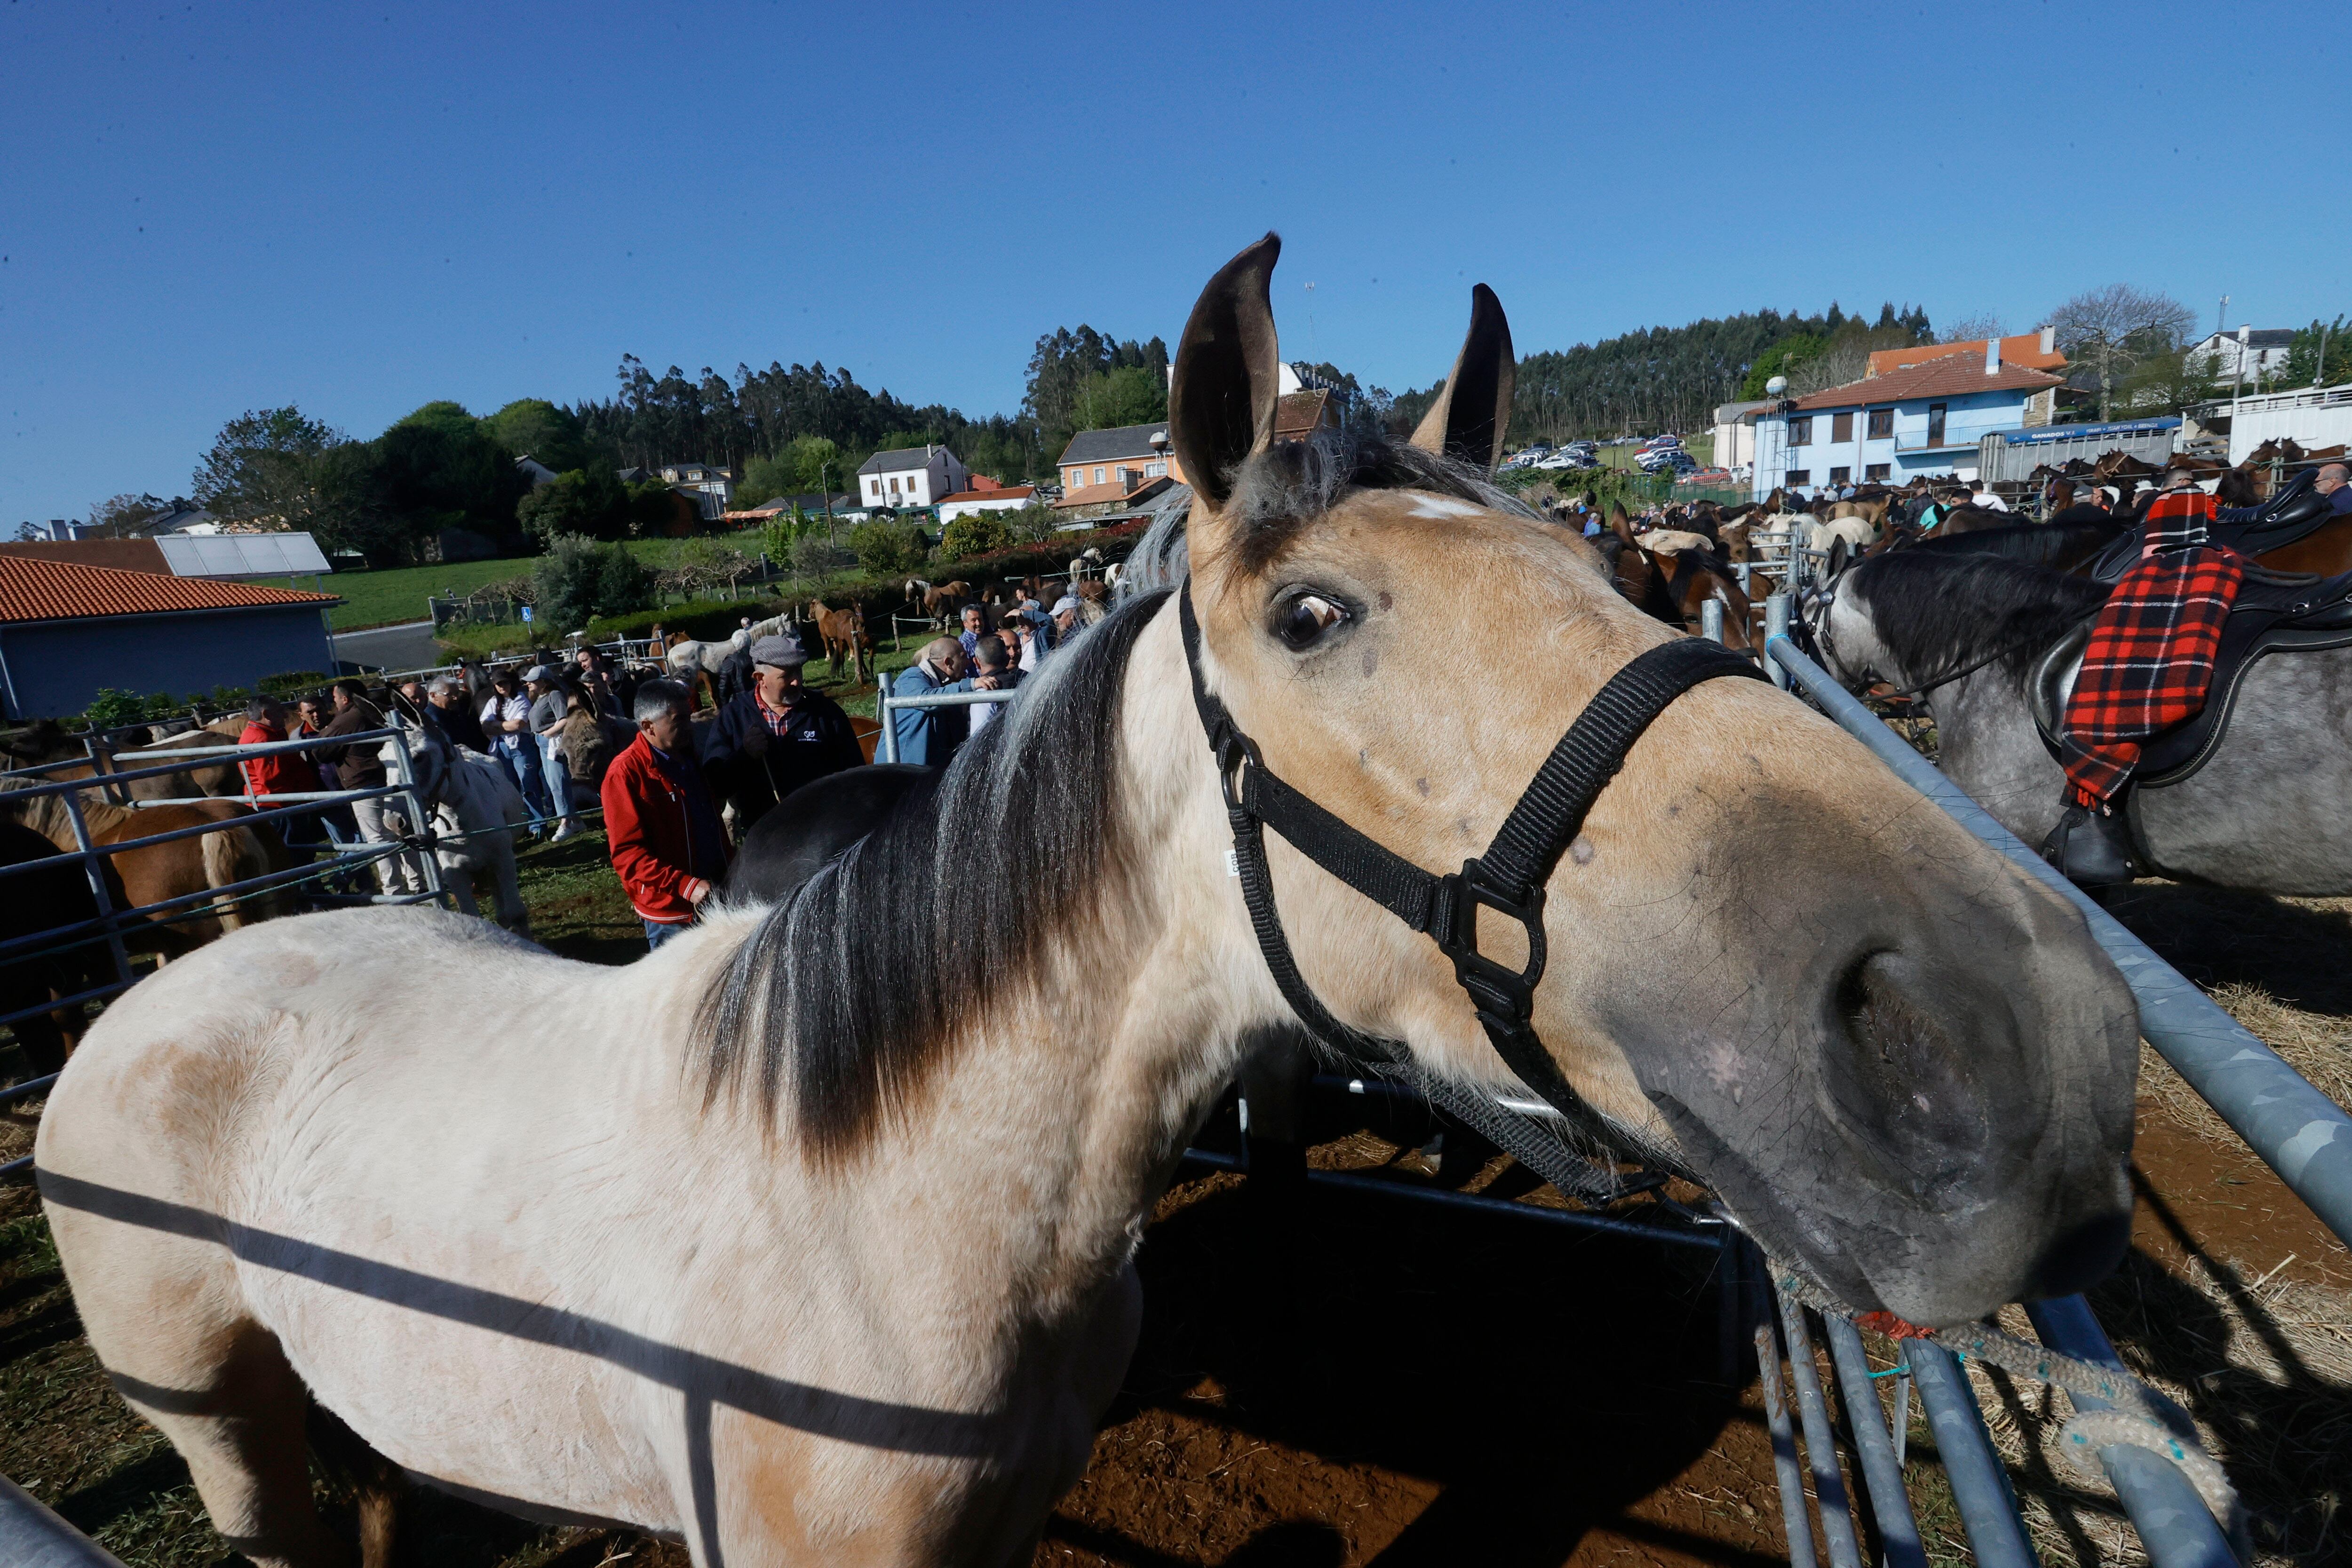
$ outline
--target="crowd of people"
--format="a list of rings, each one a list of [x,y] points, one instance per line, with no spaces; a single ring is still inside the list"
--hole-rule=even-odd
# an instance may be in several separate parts
[[[799,788],[868,760],[866,747],[839,704],[803,680],[809,652],[796,635],[782,631],[753,639],[724,663],[715,686],[716,710],[698,722],[696,689],[669,677],[642,680],[627,699],[634,731],[596,766],[559,747],[558,763],[577,790],[592,779],[603,811],[612,864],[653,948],[691,925],[751,827]],[[961,608],[959,634],[932,639],[890,687],[898,699],[948,692],[1010,692],[1098,608],[1067,596],[1050,612],[1026,599],[998,611],[975,603]],[[938,768],[994,715],[993,703],[902,709],[892,714],[899,761]]]
[[[562,843],[602,816],[611,862],[652,947],[690,926],[752,826],[800,787],[868,761],[868,746],[840,705],[803,680],[809,650],[789,629],[746,640],[712,676],[684,682],[665,668],[666,642],[657,628],[646,662],[624,667],[593,646],[562,659],[543,651],[536,662],[402,679],[374,693],[358,678],[289,700],[265,695],[250,702],[240,745],[381,731],[394,717],[499,763],[530,808],[526,832]],[[927,643],[889,689],[899,699],[949,692],[1009,692],[1103,609],[1100,603],[1066,595],[1049,610],[1026,596],[1006,605],[963,605],[957,631]],[[269,753],[240,763],[248,790],[266,806],[324,793],[386,787],[381,740]],[[893,715],[898,757],[905,763],[940,768],[996,714],[994,703],[898,709]],[[301,847],[394,843],[401,837],[380,798],[320,803],[315,809],[280,819],[289,844]],[[421,894],[425,880],[413,853],[393,853],[375,862],[383,892]]]

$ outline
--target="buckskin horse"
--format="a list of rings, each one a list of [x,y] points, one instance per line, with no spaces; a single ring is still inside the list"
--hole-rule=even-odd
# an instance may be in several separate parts
[[[1276,835],[1235,837],[1279,784],[1314,804],[1433,920],[1441,889],[1485,888],[1444,940],[1528,988],[1507,1036],[1526,1072],[1699,1175],[1810,1292],[1935,1325],[1968,1321],[2018,1296],[2077,1289],[2112,1268],[2126,1239],[2137,1015],[2076,912],[1903,786],[1856,742],[1721,651],[1672,634],[1620,600],[1588,551],[1490,487],[1514,363],[1500,309],[1482,285],[1463,353],[1412,444],[1339,432],[1279,443],[1270,235],[1219,270],[1193,307],[1173,362],[1171,444],[1196,485],[1185,589],[1139,595],[1057,652],[936,780],[779,904],[723,910],[630,967],[595,970],[441,910],[345,910],[257,927],[173,965],[108,1009],[55,1089],[36,1146],[43,1198],[85,1330],[119,1391],[173,1440],[231,1547],[268,1566],[340,1560],[304,1468],[309,1399],[394,1470],[519,1510],[681,1535],[705,1564],[1026,1563],[1054,1500],[1080,1476],[1138,1332],[1136,1239],[1188,1141],[1255,1038],[1297,1018],[1250,908],[1275,900],[1286,968],[1330,1028],[1385,1037],[1431,1072],[1500,1092],[1518,1083],[1436,943]],[[1538,802],[1533,858],[1490,843],[1603,689],[1653,720],[1636,735],[1601,717],[1622,768],[1576,822]],[[361,1511],[379,1552],[390,1507],[372,1489]],[[1525,942],[1578,958],[1544,971]]]

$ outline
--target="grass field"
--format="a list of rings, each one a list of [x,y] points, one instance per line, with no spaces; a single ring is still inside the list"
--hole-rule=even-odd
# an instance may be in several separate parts
[[[332,574],[316,584],[320,590],[342,595],[346,602],[332,612],[332,629],[345,631],[418,621],[428,616],[427,597],[437,595],[467,595],[488,584],[530,574],[537,556],[517,557],[375,571],[348,571]],[[656,568],[669,566],[685,541],[663,539],[630,542],[630,550],[643,563]],[[314,585],[310,578],[258,578],[263,585],[309,591]],[[756,535],[731,542],[755,554],[758,549]]]

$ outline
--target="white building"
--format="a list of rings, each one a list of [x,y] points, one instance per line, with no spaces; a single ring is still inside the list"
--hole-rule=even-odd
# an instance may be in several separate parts
[[[938,521],[943,526],[964,515],[976,512],[1017,510],[1034,503],[1034,486],[1013,486],[957,491],[942,497],[938,504]]]
[[[866,506],[899,508],[926,508],[949,496],[971,489],[970,474],[961,461],[943,446],[929,446],[877,452],[858,468],[858,498]]]
[[[1711,461],[1717,466],[1738,473],[1750,468],[1755,461],[1757,420],[1759,415],[1776,405],[1772,399],[1727,403],[1717,406],[1714,415],[1714,438]]]
[[[2283,375],[2294,335],[2294,329],[2254,329],[2245,325],[2229,331],[2212,333],[2187,349],[2186,359],[2205,361],[2208,374],[2216,381],[2235,384],[2242,381],[2249,387],[2259,387],[2264,378]]]

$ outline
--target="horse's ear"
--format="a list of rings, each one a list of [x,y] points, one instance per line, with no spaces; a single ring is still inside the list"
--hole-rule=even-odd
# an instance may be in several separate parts
[[[1495,292],[1483,283],[1474,287],[1472,321],[1454,365],[1439,395],[1410,439],[1415,447],[1492,469],[1502,457],[1515,390],[1516,363],[1507,321]]]
[[[1270,278],[1280,250],[1279,237],[1270,233],[1230,260],[1207,284],[1194,306],[1180,340],[1170,388],[1170,438],[1186,479],[1209,510],[1220,509],[1232,494],[1234,476],[1244,458],[1272,445],[1278,396],[1278,347],[1270,300]],[[1196,532],[1203,518],[1197,510],[1188,527]]]

